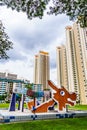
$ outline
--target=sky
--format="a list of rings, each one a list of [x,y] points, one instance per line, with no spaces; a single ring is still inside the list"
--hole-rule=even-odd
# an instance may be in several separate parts
[[[35,55],[39,53],[40,49],[41,50],[49,52],[50,60],[50,79],[54,81],[55,82],[57,81],[57,77],[56,58],[56,47],[60,46],[63,44],[65,44],[66,40],[65,27],[69,25],[72,25],[72,21],[71,21],[68,19],[70,18],[63,14],[64,15],[60,15],[54,16],[56,15],[50,15],[50,16],[45,14],[45,15],[42,19],[36,18],[35,18],[31,20],[28,19],[26,14],[22,12],[13,11],[9,8],[8,10],[5,6],[1,7],[0,8],[0,21],[1,19],[5,28],[5,31],[8,35],[10,39],[13,43],[13,49],[9,50],[8,53],[8,54],[10,58],[7,60],[0,60],[0,72],[7,72],[15,74],[19,75],[18,76],[18,78],[21,78],[26,79],[31,81],[29,82],[33,82],[34,68],[34,59]]]

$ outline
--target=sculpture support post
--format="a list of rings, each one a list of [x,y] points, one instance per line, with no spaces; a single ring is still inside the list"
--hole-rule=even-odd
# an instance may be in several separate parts
[[[12,99],[11,99],[9,111],[15,111],[15,106],[16,98],[16,94],[14,92],[12,95]]]
[[[22,94],[21,101],[20,109],[22,113],[24,110],[24,94]]]

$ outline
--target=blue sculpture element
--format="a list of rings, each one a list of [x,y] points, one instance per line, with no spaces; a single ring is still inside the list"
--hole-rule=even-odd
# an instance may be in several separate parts
[[[9,111],[15,111],[15,106],[16,98],[16,94],[14,92],[12,95],[12,99],[11,99]]]

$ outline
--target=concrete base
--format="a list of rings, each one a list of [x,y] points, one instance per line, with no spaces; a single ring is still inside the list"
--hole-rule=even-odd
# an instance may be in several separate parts
[[[38,120],[51,119],[66,118],[72,118],[79,117],[83,117],[87,116],[87,111],[75,111],[61,112],[55,112],[41,113],[36,113],[34,114],[30,112],[30,111],[26,109],[25,111],[24,109],[24,112],[17,111],[13,111],[9,112],[9,110],[0,110],[0,122],[4,123],[15,122],[27,121],[32,120]]]

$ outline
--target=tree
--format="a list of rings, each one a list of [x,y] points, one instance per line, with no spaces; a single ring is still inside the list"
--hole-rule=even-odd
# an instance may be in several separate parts
[[[32,90],[33,83],[29,84],[26,84],[25,87],[26,88],[30,90]]]
[[[56,15],[64,13],[69,16],[70,20],[72,20],[77,19],[77,20],[80,24],[83,27],[87,27],[87,0],[1,0],[1,5],[5,4],[8,6],[6,7],[11,7],[12,9],[16,9],[18,11],[22,10],[22,11],[27,13],[28,18],[32,19],[33,17],[37,17],[42,18],[43,14],[44,16],[44,12],[46,9],[48,5],[49,7],[49,12],[48,10],[47,14],[54,14]]]
[[[50,7],[50,12],[51,14],[55,13],[55,15],[59,14],[64,13],[69,16],[70,20],[78,19],[77,20],[77,22],[80,23],[81,27],[87,27],[87,0],[53,0],[54,6],[52,7]]]
[[[2,22],[0,20],[0,59],[6,59],[10,57],[7,55],[7,51],[10,49],[12,49],[12,46],[13,44],[10,40],[9,42],[9,37],[8,36],[5,32],[5,28],[3,26]]]
[[[5,100],[7,96],[7,95],[6,91],[4,94],[0,95],[0,100]]]

